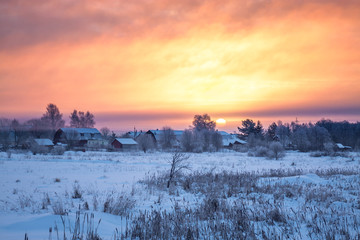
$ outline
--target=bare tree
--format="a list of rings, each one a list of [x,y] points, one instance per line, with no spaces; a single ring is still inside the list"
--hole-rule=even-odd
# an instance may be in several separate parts
[[[52,138],[52,135],[53,131],[47,126],[47,122],[46,121],[42,119],[34,118],[35,119],[31,119],[25,122],[25,125],[30,126],[30,128],[29,130],[32,137],[37,138]]]
[[[163,127],[163,128],[160,135],[160,143],[163,149],[168,149],[172,147],[174,142],[176,139],[174,131],[169,127]]]
[[[11,124],[11,120],[6,118],[0,118],[0,148],[1,146],[2,150],[7,151],[11,144]]]
[[[110,136],[110,129],[106,127],[104,127],[100,129],[100,131],[105,138],[111,137]]]
[[[208,114],[204,114],[202,115],[195,115],[192,123],[194,127],[195,130],[199,131],[204,130],[208,130],[212,131],[215,130],[216,124],[214,120],[213,122]]]
[[[169,175],[169,179],[167,183],[167,188],[169,188],[172,182],[177,175],[178,174],[184,169],[190,169],[189,164],[187,161],[188,160],[190,156],[184,153],[177,152],[173,154],[172,159],[167,162],[169,162],[171,166]]]
[[[194,148],[194,135],[192,131],[187,129],[187,130],[184,131],[181,136],[181,146],[184,151],[188,152],[192,152]]]
[[[11,123],[11,130],[13,133],[14,137],[15,147],[18,147],[24,143],[28,136],[28,131],[26,131],[23,125],[19,123],[20,122],[16,119],[13,119]]]
[[[212,144],[215,148],[217,152],[218,151],[222,148],[223,144],[223,140],[222,135],[218,132],[216,131],[212,133]]]
[[[60,128],[64,127],[65,123],[66,122],[62,119],[62,115],[60,112],[58,108],[55,104],[50,103],[47,107],[45,113],[41,119],[43,121],[47,123],[49,127],[52,131],[55,131]]]
[[[71,127],[80,128],[80,118],[79,118],[77,110],[74,110],[70,115],[70,125]]]
[[[140,149],[145,153],[150,149],[154,148],[155,146],[154,140],[150,134],[140,134],[142,135],[138,136],[136,140],[138,144]]]
[[[88,111],[85,113],[80,111],[74,110],[70,115],[70,125],[71,127],[80,128],[90,128],[94,127],[95,124],[94,115]]]
[[[94,115],[88,111],[86,113],[82,112],[79,112],[80,119],[82,126],[83,127],[87,128],[91,128],[94,127],[95,124]]]

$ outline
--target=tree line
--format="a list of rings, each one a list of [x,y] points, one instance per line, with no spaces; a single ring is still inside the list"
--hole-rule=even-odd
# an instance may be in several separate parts
[[[280,143],[284,148],[289,149],[298,150],[303,152],[312,151],[320,151],[329,150],[334,143],[340,143],[344,145],[352,147],[354,149],[360,149],[360,122],[352,123],[347,121],[337,122],[330,120],[323,119],[314,123],[298,123],[296,120],[290,123],[274,122],[265,130],[260,121],[255,122],[249,118],[241,122],[243,123],[238,127],[239,133],[239,137],[248,141],[248,145],[258,145],[262,142],[276,141]]]
[[[3,148],[7,148],[10,144],[11,138],[14,142],[16,147],[21,146],[29,137],[38,138],[48,138],[52,139],[56,130],[65,127],[65,121],[63,118],[63,114],[61,114],[59,108],[54,104],[51,103],[47,105],[45,113],[39,118],[34,118],[24,122],[25,123],[21,123],[16,119],[0,118],[0,143]],[[82,128],[90,128],[94,127],[95,123],[95,118],[93,114],[88,111],[86,112],[78,111],[75,109],[69,116],[70,121],[70,125],[67,127]]]
[[[352,123],[347,121],[337,122],[330,120],[323,119],[315,123],[300,123],[296,121],[290,123],[274,122],[265,129],[260,121],[254,121],[251,119],[246,119],[241,122],[236,135],[247,142],[246,149],[253,149],[259,147],[270,147],[270,143],[278,143],[278,146],[272,145],[274,149],[280,146],[284,149],[289,149],[298,150],[303,152],[312,151],[329,151],[334,145],[334,143],[339,143],[356,149],[360,149],[360,122]],[[195,115],[192,122],[192,126],[184,130],[180,138],[176,138],[173,130],[169,127],[163,127],[160,137],[157,142],[148,134],[139,135],[136,140],[141,150],[145,152],[149,149],[159,147],[165,150],[172,149],[176,146],[182,150],[188,152],[219,151],[223,146],[223,141],[222,136],[216,129],[216,122],[207,114]],[[56,130],[65,126],[65,121],[63,115],[55,104],[51,103],[47,105],[45,113],[39,118],[33,118],[21,124],[17,119],[0,118],[0,143],[3,149],[10,145],[10,139],[13,139],[15,147],[19,147],[24,141],[30,137],[35,138],[48,138],[52,139]],[[75,109],[69,116],[70,122],[68,127],[79,128],[92,128],[95,124],[95,118],[93,114],[88,111],[79,111]],[[107,140],[116,137],[114,133],[110,134],[110,129],[104,127],[100,131]],[[122,137],[135,137],[126,135]]]

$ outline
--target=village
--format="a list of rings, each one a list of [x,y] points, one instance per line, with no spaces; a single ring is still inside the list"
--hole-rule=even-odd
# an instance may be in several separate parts
[[[36,138],[30,137],[24,141],[19,148],[32,150],[34,154],[39,153],[49,153],[60,149],[67,150],[86,151],[90,150],[95,151],[132,151],[157,149],[161,148],[161,143],[165,140],[163,139],[169,137],[169,149],[174,150],[181,150],[181,138],[184,133],[184,130],[176,130],[172,131],[169,127],[162,130],[149,130],[145,132],[141,131],[134,131],[128,132],[119,137],[114,134],[110,136],[104,136],[97,128],[60,128],[55,133],[53,139],[47,138]],[[235,134],[231,134],[224,131],[216,131],[221,137],[221,148],[232,149],[238,149],[246,144],[246,141],[242,140]],[[10,131],[8,144],[11,146],[15,146],[17,141],[14,131]]]

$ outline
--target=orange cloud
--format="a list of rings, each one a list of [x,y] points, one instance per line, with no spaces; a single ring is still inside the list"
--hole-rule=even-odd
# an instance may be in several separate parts
[[[327,112],[356,114],[360,101],[359,71],[360,67],[360,27],[360,3],[356,1],[287,1],[283,0],[265,1],[168,1],[93,1],[82,2],[70,1],[41,1],[37,6],[26,1],[2,1],[0,7],[6,12],[0,16],[0,96],[0,114],[29,111],[40,112],[48,102],[55,102],[65,113],[75,109],[86,109],[110,118],[108,114],[132,116],[140,120],[155,114],[174,122],[167,112],[184,119],[196,113],[208,113],[217,117],[224,115],[240,118],[247,114],[258,115],[276,113],[280,114],[313,113],[325,108]]]

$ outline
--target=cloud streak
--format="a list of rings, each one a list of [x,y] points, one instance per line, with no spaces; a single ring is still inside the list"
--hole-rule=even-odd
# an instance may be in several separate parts
[[[359,20],[359,2],[350,0],[342,1],[308,1],[260,0],[226,1],[212,0],[208,1],[196,0],[171,1],[167,0],[151,1],[147,0],[129,1],[116,1],[112,0],[100,1],[96,0],[84,1],[56,0],[52,1],[40,0],[35,4],[26,0],[17,0],[13,1],[0,1],[1,12],[0,19],[0,45],[2,49],[13,48],[40,44],[45,42],[62,41],[73,43],[75,41],[85,41],[89,39],[104,36],[129,39],[147,36],[154,37],[175,37],[183,35],[192,27],[201,28],[213,25],[219,25],[231,32],[236,31],[246,31],[251,28],[261,25],[269,26],[279,20],[285,25],[290,18],[295,17],[301,21],[308,19],[312,21],[323,21],[324,16],[336,18],[352,19],[354,21]]]

